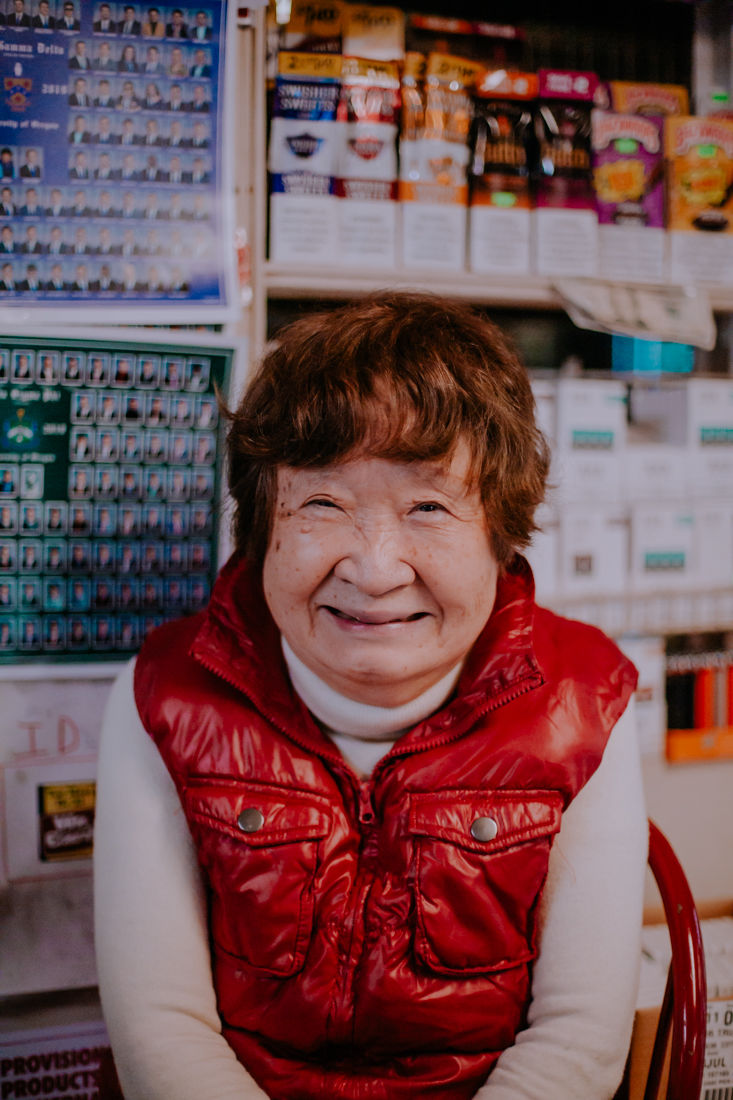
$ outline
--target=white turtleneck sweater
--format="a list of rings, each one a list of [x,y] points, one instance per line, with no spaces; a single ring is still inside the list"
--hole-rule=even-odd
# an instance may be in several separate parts
[[[240,1064],[222,1036],[211,972],[205,896],[190,835],[173,782],[154,744],[142,726],[134,703],[131,662],[113,688],[104,721],[99,763],[95,844],[95,915],[98,974],[104,1012],[126,1100],[265,1100],[265,1095]],[[478,1091],[475,1100],[610,1100],[621,1078],[633,1020],[640,954],[640,932],[647,829],[633,714],[630,706],[613,731],[600,767],[567,810],[552,852],[539,918],[540,954],[534,966],[529,1026],[501,1056],[487,1084]],[[461,668],[457,668],[417,700],[397,709],[372,707],[342,697],[317,678],[284,644],[283,650],[294,687],[355,771],[367,775],[401,731],[433,712],[451,694]]]

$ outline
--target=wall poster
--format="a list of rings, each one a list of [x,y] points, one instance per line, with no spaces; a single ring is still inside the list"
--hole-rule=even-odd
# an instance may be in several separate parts
[[[204,0],[191,7],[85,0],[0,0],[0,308],[21,306],[39,319],[68,321],[68,304],[81,304],[90,320],[138,323],[148,315],[157,322],[226,320],[234,310],[230,146],[224,135],[226,0]]]
[[[218,565],[219,511],[221,472],[220,422],[216,391],[227,393],[233,355],[232,348],[194,344],[16,336],[0,336],[0,663],[123,659],[136,651],[147,631],[165,620],[196,611],[206,604]]]

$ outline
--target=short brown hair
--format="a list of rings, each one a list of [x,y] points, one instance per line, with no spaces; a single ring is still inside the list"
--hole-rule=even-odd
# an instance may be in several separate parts
[[[470,446],[473,476],[479,486],[497,561],[502,565],[527,544],[534,529],[534,512],[543,498],[548,467],[548,448],[534,421],[534,401],[527,373],[497,327],[472,309],[432,295],[383,292],[296,321],[279,333],[276,347],[267,354],[230,419],[228,436],[229,486],[235,502],[234,533],[236,548],[262,562],[268,546],[276,497],[277,468],[281,465],[302,468],[338,463],[359,454],[404,461],[449,459],[459,438]]]

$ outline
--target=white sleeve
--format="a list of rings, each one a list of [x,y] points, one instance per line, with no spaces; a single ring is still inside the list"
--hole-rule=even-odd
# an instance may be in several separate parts
[[[155,745],[142,726],[134,701],[131,662],[114,685],[104,719],[99,761],[94,856],[96,953],[101,1000],[125,1100],[199,1100],[206,1095],[221,1100],[265,1100],[265,1095],[245,1071],[222,1035],[211,974],[205,898],[193,846],[175,787]]]
[[[621,1081],[631,1036],[641,955],[641,931],[648,830],[632,701],[613,730],[600,766],[566,811],[552,852],[539,918],[540,952],[533,969],[532,995],[527,1027],[501,1056],[487,1083],[476,1093],[476,1100],[610,1100]]]

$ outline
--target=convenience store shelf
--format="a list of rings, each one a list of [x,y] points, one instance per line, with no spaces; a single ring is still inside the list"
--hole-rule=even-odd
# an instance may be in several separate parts
[[[592,623],[614,637],[624,634],[666,634],[726,630],[730,630],[733,622],[733,588],[720,589],[705,589],[691,592],[665,591],[617,596],[564,599],[543,599],[542,592],[538,593],[538,603],[547,605],[562,615]]]
[[[262,289],[268,297],[279,299],[345,299],[384,289],[409,290],[438,293],[483,305],[545,309],[562,309],[562,300],[554,288],[552,279],[535,275],[519,276],[485,276],[462,271],[426,271],[401,268],[356,270],[348,267],[302,267],[265,261],[261,268]],[[733,311],[733,290],[730,286],[710,284],[706,288],[712,309],[723,313]]]

